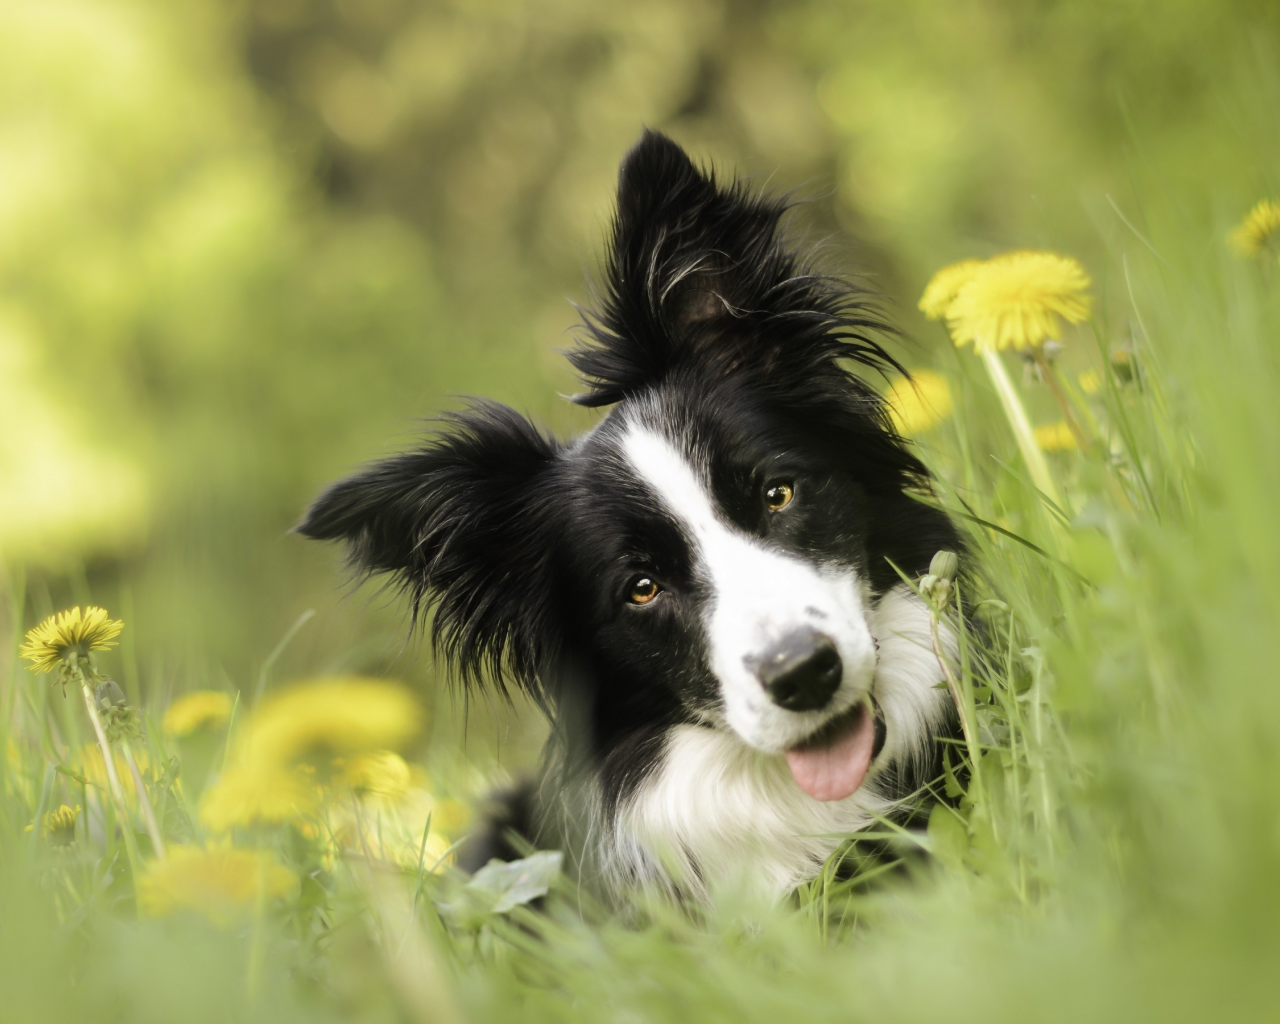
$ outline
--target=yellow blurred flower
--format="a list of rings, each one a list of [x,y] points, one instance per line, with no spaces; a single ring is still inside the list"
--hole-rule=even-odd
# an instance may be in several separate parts
[[[1037,445],[1046,452],[1054,452],[1070,450],[1078,447],[1075,437],[1068,424],[1064,421],[1058,421],[1053,423],[1036,427],[1034,432]]]
[[[26,634],[26,641],[20,648],[20,655],[31,662],[34,672],[49,672],[70,656],[86,657],[90,651],[107,649],[116,646],[115,638],[123,631],[123,621],[109,619],[106,609],[90,606],[83,610],[78,606],[49,617]]]
[[[1265,198],[1256,204],[1229,236],[1229,240],[1236,253],[1243,257],[1257,257],[1267,253],[1276,254],[1280,249],[1280,203]]]
[[[163,732],[175,736],[186,736],[199,729],[220,726],[230,718],[234,705],[234,697],[222,691],[197,690],[177,698],[165,712],[162,723]]]
[[[358,794],[368,793],[392,799],[404,796],[410,788],[412,777],[410,767],[400,756],[392,751],[383,750],[357,756],[340,765],[340,782]]]
[[[245,758],[281,765],[326,761],[335,757],[401,747],[420,732],[423,721],[422,708],[410,693],[400,685],[361,677],[338,677],[295,686],[264,699],[246,723],[242,740]]]
[[[467,804],[460,801],[448,798],[436,800],[433,812],[432,823],[433,828],[452,838],[456,838],[464,832],[470,822],[471,816],[471,809]]]
[[[291,767],[249,762],[232,765],[206,793],[201,803],[199,815],[201,822],[214,832],[223,833],[236,827],[260,824],[279,824],[295,822],[312,814],[319,808],[323,794],[316,782],[305,773]]]
[[[1102,388],[1102,375],[1096,370],[1091,369],[1080,374],[1078,378],[1078,382],[1081,389],[1085,394],[1092,395],[1099,393]]]
[[[184,910],[195,910],[218,924],[229,924],[266,901],[292,895],[298,888],[298,878],[265,851],[224,848],[205,848],[190,846],[170,846],[166,859],[151,864],[136,884],[139,911],[152,917]]]
[[[984,263],[959,290],[946,312],[949,328],[958,347],[972,342],[977,350],[1032,349],[1058,334],[1061,327],[1060,318],[1077,324],[1087,318],[1091,304],[1086,290],[1091,282],[1077,260],[1047,252],[1021,251],[997,257]]]
[[[315,788],[323,804],[323,822],[314,817],[292,822],[301,834],[320,845],[322,861],[330,868],[343,857],[370,858],[414,870],[420,865],[429,872],[452,860],[452,842],[461,837],[470,819],[470,808],[464,803],[432,793],[426,772],[389,751],[380,751],[336,763],[329,786]]]
[[[378,814],[369,816],[368,820],[359,825],[354,817],[346,816],[343,821],[334,825],[332,835],[334,845],[329,852],[328,860],[334,861],[342,857],[373,858],[404,868],[416,869],[421,858],[423,871],[431,872],[450,862],[451,841],[433,828],[424,837],[425,827],[420,823],[415,830],[407,819]]]
[[[929,319],[940,319],[946,316],[960,289],[972,280],[985,261],[974,259],[968,259],[940,269],[928,283],[919,303],[919,307]]]
[[[442,827],[444,821],[458,821],[453,801],[439,801],[426,789],[412,789],[396,800],[365,797],[333,804],[327,819],[331,828],[335,855],[369,856],[408,868],[416,868],[421,857],[424,869],[432,870],[449,850],[455,833]]]
[[[203,798],[200,819],[214,831],[225,831],[244,824],[295,822],[317,812],[325,801],[326,789],[402,795],[411,784],[411,768],[389,748],[404,745],[421,730],[423,716],[419,704],[407,690],[397,684],[357,677],[341,677],[292,687],[263,701],[248,718],[234,748],[227,770]]]
[[[953,404],[949,383],[943,375],[929,370],[920,370],[912,373],[912,379],[895,381],[886,394],[886,399],[895,428],[902,435],[913,435],[925,432],[951,414]]]

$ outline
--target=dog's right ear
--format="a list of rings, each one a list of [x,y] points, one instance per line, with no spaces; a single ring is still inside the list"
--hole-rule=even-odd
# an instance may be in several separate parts
[[[485,402],[451,418],[443,434],[413,451],[382,460],[331,486],[312,505],[295,531],[313,539],[345,541],[351,566],[361,576],[387,574],[411,599],[415,624],[431,605],[437,607],[431,629],[432,644],[456,666],[465,682],[478,682],[486,672],[501,690],[512,679],[538,699],[545,699],[541,678],[557,644],[556,624],[550,620],[551,540],[543,494],[557,460],[558,446],[510,407]]]

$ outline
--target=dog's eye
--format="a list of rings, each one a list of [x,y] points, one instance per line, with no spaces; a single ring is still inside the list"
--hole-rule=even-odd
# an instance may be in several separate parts
[[[632,604],[641,605],[648,604],[656,598],[662,589],[658,583],[649,577],[638,577],[631,584],[628,595],[628,599]]]
[[[770,486],[765,493],[766,505],[770,512],[776,512],[781,510],[791,503],[794,495],[794,490],[791,484],[785,483],[778,483]]]

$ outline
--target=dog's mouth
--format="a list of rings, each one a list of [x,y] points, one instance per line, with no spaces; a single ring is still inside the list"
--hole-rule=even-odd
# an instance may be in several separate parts
[[[854,793],[864,782],[873,760],[882,750],[886,737],[886,729],[883,717],[873,699],[869,697],[827,723],[805,741],[786,752],[786,759],[794,780],[803,791],[815,800],[832,801],[844,799]]]

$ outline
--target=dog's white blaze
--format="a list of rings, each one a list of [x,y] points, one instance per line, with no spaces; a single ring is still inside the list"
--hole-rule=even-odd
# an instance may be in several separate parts
[[[634,423],[623,437],[623,452],[635,472],[646,482],[683,527],[694,548],[696,569],[710,592],[704,614],[710,666],[720,684],[726,721],[748,745],[769,753],[780,753],[811,735],[821,724],[860,701],[868,692],[877,656],[866,619],[865,585],[851,572],[827,570],[771,547],[727,524],[717,513],[703,481],[666,437]],[[796,629],[811,628],[826,634],[835,644],[844,665],[843,680],[829,707],[814,712],[785,711],[770,701],[750,664]]]
[[[837,836],[858,831],[894,809],[894,802],[882,795],[877,780],[890,765],[906,766],[929,755],[930,743],[945,720],[948,694],[937,686],[943,678],[930,644],[929,611],[905,584],[889,592],[870,612],[871,630],[881,646],[873,689],[886,721],[886,742],[865,784],[843,801],[821,802],[810,799],[793,783],[782,757],[750,748],[727,731],[693,726],[673,728],[656,771],[622,807],[614,823],[612,848],[606,852],[606,870],[614,883],[678,887],[696,898],[719,885],[744,886],[764,898],[777,900],[813,875],[841,842]],[[955,657],[955,637],[944,635],[947,656]]]

